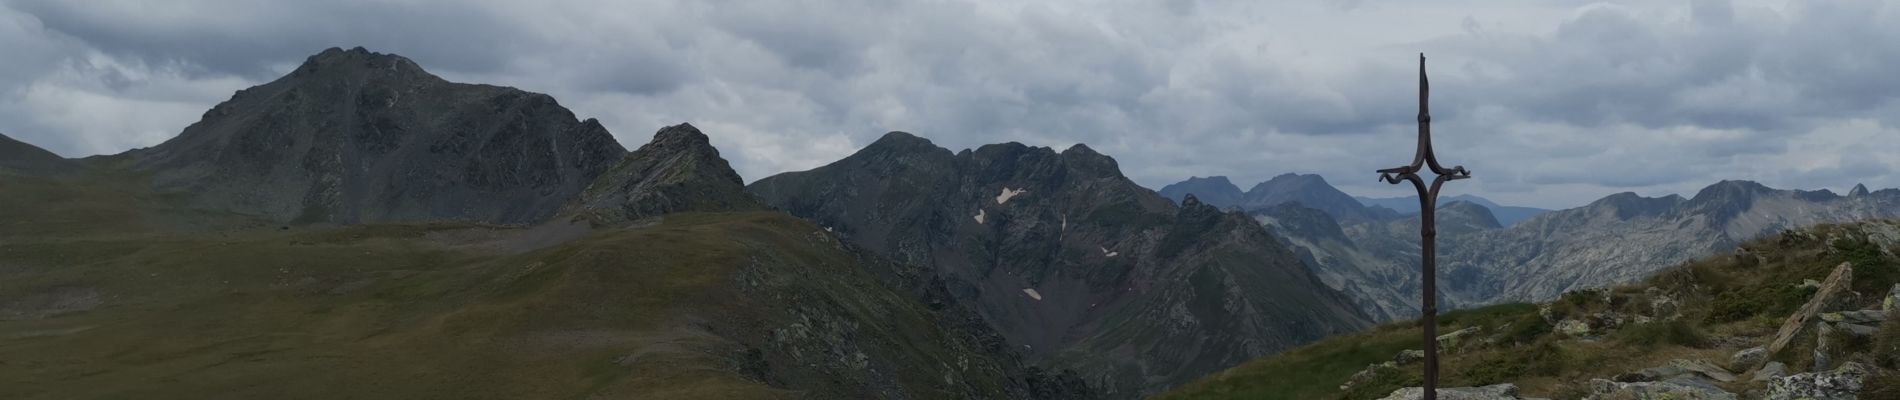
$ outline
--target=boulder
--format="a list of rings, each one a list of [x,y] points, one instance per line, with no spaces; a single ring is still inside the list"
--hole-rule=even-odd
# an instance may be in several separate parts
[[[1652,382],[1663,381],[1675,377],[1691,373],[1684,368],[1672,365],[1663,365],[1665,366],[1652,367],[1637,371],[1618,374],[1612,378],[1613,381],[1629,383],[1638,382]]]
[[[1414,363],[1423,360],[1425,356],[1424,350],[1409,349],[1407,350],[1403,350],[1394,357],[1394,362],[1400,365],[1405,365]]]
[[[1857,398],[1862,386],[1863,379],[1869,375],[1869,369],[1859,363],[1849,362],[1838,368],[1831,371],[1796,374],[1776,379],[1769,384],[1765,398],[1771,400],[1852,400]]]
[[[1896,284],[1891,288],[1889,293],[1883,301],[1882,306],[1883,311],[1893,312],[1900,304],[1900,284]]]
[[[1595,379],[1590,382],[1589,393],[1583,399],[1588,400],[1637,400],[1660,399],[1689,400],[1735,400],[1738,396],[1706,382],[1684,381],[1647,382],[1617,382],[1601,379]]]
[[[1759,346],[1742,350],[1737,352],[1732,355],[1729,363],[1729,370],[1736,371],[1747,371],[1761,365],[1767,358],[1768,354],[1765,348]]]
[[[1888,313],[1884,310],[1860,310],[1858,311],[1848,311],[1824,313],[1820,314],[1819,318],[1823,321],[1837,323],[1843,323],[1867,325],[1876,325],[1888,319]]]
[[[1767,348],[1768,353],[1778,353],[1788,345],[1829,304],[1844,293],[1851,292],[1849,288],[1852,282],[1852,264],[1848,262],[1843,262],[1832,271],[1811,299],[1785,321]]]
[[[1555,323],[1555,330],[1562,334],[1573,337],[1582,337],[1590,334],[1591,330],[1588,324],[1575,319],[1565,319]]]
[[[1441,400],[1521,400],[1518,394],[1519,388],[1513,384],[1506,383],[1480,387],[1438,388],[1436,397]],[[1423,398],[1423,389],[1419,387],[1400,388],[1380,400],[1417,400]]]
[[[1757,382],[1765,382],[1787,376],[1786,365],[1780,362],[1768,362],[1755,372],[1751,380]]]
[[[1694,360],[1676,359],[1671,362],[1671,365],[1687,371],[1693,372],[1705,377],[1722,382],[1733,382],[1739,379],[1734,374],[1720,367],[1704,361]]]
[[[1446,348],[1455,347],[1467,337],[1480,332],[1480,327],[1473,326],[1439,336],[1436,339],[1440,346]]]

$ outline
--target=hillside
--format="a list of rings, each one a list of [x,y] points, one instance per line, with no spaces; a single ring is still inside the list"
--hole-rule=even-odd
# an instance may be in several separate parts
[[[426,222],[443,219],[498,224],[532,224],[551,217],[627,152],[596,120],[579,120],[550,96],[506,87],[447,82],[404,57],[359,49],[329,49],[312,56],[290,73],[274,81],[240,91],[208,111],[176,137],[157,146],[129,152],[114,159],[152,177],[151,184],[156,191],[182,194],[196,207],[246,214],[277,222],[326,223]]]
[[[0,173],[7,173],[25,175],[46,175],[72,172],[83,167],[75,162],[62,158],[53,153],[32,145],[19,141],[0,133]]]
[[[1637,398],[1709,399],[1716,398],[1900,398],[1900,319],[1893,318],[1894,303],[1900,294],[1900,261],[1892,252],[1900,246],[1900,221],[1884,220],[1804,228],[1745,243],[1731,252],[1670,267],[1641,282],[1612,288],[1568,292],[1555,302],[1539,304],[1512,303],[1452,312],[1440,317],[1443,387],[1492,386],[1490,392],[1515,394],[1471,397],[1481,399],[1508,399],[1537,397],[1614,399]],[[1420,348],[1417,321],[1388,324],[1363,332],[1331,338],[1212,375],[1158,397],[1162,399],[1378,399],[1419,382],[1417,356],[1403,351]]]
[[[0,399],[208,398],[589,398],[756,398],[1061,399],[1094,397],[1080,380],[1032,367],[967,305],[913,267],[853,246],[822,227],[761,206],[700,130],[685,124],[664,128],[636,152],[626,153],[602,130],[605,147],[564,135],[594,132],[544,97],[504,88],[442,83],[399,56],[331,49],[283,80],[244,91],[165,146],[76,162],[78,171],[47,175],[0,172],[0,306]],[[356,90],[401,97],[372,108],[424,115],[372,132],[331,128],[364,115]],[[490,93],[500,113],[462,108]],[[447,104],[426,100],[431,89],[453,91]],[[303,190],[318,197],[278,197]]]
[[[989,325],[1041,367],[1073,372],[1111,397],[1128,398],[1162,390],[1259,355],[1269,354],[1329,335],[1358,330],[1370,323],[1345,297],[1327,287],[1260,226],[1242,213],[1222,211],[1189,195],[1179,206],[1123,177],[1115,160],[1080,144],[1062,151],[1013,143],[995,144],[955,153],[909,133],[893,132],[845,159],[810,171],[792,172],[761,179],[747,188],[771,205],[831,229],[843,239],[891,258],[921,265],[958,301],[972,305]]]

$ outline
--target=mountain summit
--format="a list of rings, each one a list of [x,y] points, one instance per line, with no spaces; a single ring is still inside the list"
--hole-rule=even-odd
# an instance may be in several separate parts
[[[650,143],[629,154],[585,191],[577,203],[575,212],[583,213],[597,222],[622,222],[660,214],[685,211],[721,211],[756,210],[765,208],[754,197],[744,191],[743,181],[710,143],[709,138],[691,125],[685,123],[660,129]]]
[[[1191,177],[1184,181],[1168,185],[1159,190],[1158,194],[1180,203],[1188,195],[1194,195],[1201,201],[1213,206],[1223,208],[1232,207],[1238,205],[1244,193],[1225,176],[1212,176],[1208,177]]]
[[[506,87],[453,83],[430,74],[405,57],[358,49],[331,48],[313,56],[284,78],[239,92],[213,108],[178,136],[155,147],[128,152],[135,169],[151,172],[157,190],[184,193],[199,207],[233,211],[278,221],[348,223],[454,220],[503,224],[533,223],[549,218],[626,152],[596,120],[581,121],[549,96]]]

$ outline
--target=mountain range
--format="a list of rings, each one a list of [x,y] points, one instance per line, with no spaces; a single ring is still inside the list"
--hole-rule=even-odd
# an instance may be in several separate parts
[[[1060,152],[1008,142],[955,153],[899,131],[830,166],[743,183],[703,132],[688,123],[660,128],[650,142],[629,153],[595,119],[580,120],[549,96],[512,88],[445,81],[404,57],[357,48],[323,50],[280,79],[238,92],[172,139],[150,148],[71,161],[9,138],[0,144],[0,326],[0,397],[9,398],[334,398],[1133,398],[1157,392],[1249,359],[1369,326],[1372,321],[1249,216],[1186,199],[1179,206],[1123,177],[1116,161],[1081,144]]]
[[[1417,313],[1419,223],[1390,199],[1354,199],[1316,175],[1282,174],[1242,192],[1225,177],[1197,178],[1152,192],[1127,179],[1115,159],[1080,144],[1061,150],[1003,142],[955,152],[911,133],[893,132],[831,165],[770,176],[746,185],[701,130],[687,123],[658,128],[651,141],[629,152],[595,119],[580,119],[549,96],[508,87],[448,82],[404,57],[359,49],[325,49],[277,80],[239,91],[162,145],[73,160],[0,135],[0,309],[0,398],[643,398],[1135,398],[1157,393],[1246,361]],[[1615,194],[1587,205],[1503,223],[1499,205],[1477,198],[1447,198],[1438,213],[1442,304],[1447,309],[1554,297],[1566,291],[1632,281],[1674,264],[1795,226],[1900,216],[1900,190],[1805,191],[1773,189],[1748,181],[1723,181],[1687,198]]]
[[[1437,200],[1441,206],[1460,201],[1469,202],[1484,207],[1491,211],[1501,225],[1510,226],[1522,221],[1551,210],[1542,208],[1502,205],[1479,196],[1467,194],[1442,196]],[[1409,196],[1382,198],[1375,198],[1354,196],[1362,205],[1375,206],[1391,209],[1402,215],[1415,215],[1419,209],[1419,204],[1417,196]]]
[[[1706,187],[1691,198],[1672,195],[1647,199],[1632,193],[1613,194],[1581,207],[1538,213],[1514,224],[1504,223],[1494,210],[1518,208],[1498,206],[1475,196],[1442,197],[1438,225],[1440,305],[1447,309],[1520,301],[1547,301],[1564,292],[1635,281],[1672,265],[1728,249],[1743,241],[1802,226],[1900,217],[1900,189],[1872,191],[1859,184],[1846,197],[1828,191],[1777,190],[1749,181],[1723,181]],[[1266,207],[1243,201],[1237,204],[1270,228],[1332,287],[1351,296],[1361,310],[1383,321],[1416,317],[1419,300],[1419,232],[1415,216],[1395,216],[1402,212],[1416,213],[1415,197],[1369,200],[1370,205],[1336,200],[1288,201]],[[1297,192],[1248,193],[1242,198],[1337,199],[1342,193],[1316,178],[1297,179],[1306,185],[1267,184],[1295,180],[1296,175],[1282,175],[1256,187]],[[1193,178],[1162,189],[1163,194],[1206,189],[1216,193],[1226,179]],[[1413,203],[1411,209],[1391,210],[1379,205]]]
[[[942,283],[954,300],[970,303],[1010,342],[1021,346],[1031,361],[1078,372],[1085,381],[1114,397],[1152,393],[1250,358],[1339,332],[1357,330],[1370,322],[1341,295],[1331,290],[1250,218],[1187,198],[1179,206],[1123,177],[1115,160],[1080,144],[1059,152],[1010,142],[955,153],[906,132],[892,132],[849,157],[814,170],[781,174],[755,181],[748,189],[773,206],[832,229],[839,237],[891,258],[932,268],[920,272]]]

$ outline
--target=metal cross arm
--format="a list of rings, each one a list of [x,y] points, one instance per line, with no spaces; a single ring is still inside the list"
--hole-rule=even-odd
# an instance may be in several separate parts
[[[1419,63],[1419,86],[1418,142],[1414,160],[1407,166],[1378,170],[1380,181],[1392,184],[1410,181],[1418,192],[1420,202],[1422,274],[1422,296],[1421,307],[1424,349],[1425,353],[1423,381],[1424,387],[1423,400],[1435,400],[1438,381],[1437,366],[1435,284],[1435,258],[1436,254],[1435,237],[1435,205],[1439,190],[1445,182],[1470,178],[1472,173],[1461,166],[1442,168],[1434,155],[1430,134],[1430,118],[1428,105],[1429,87],[1425,71],[1425,57],[1421,53]],[[1428,187],[1418,173],[1427,169],[1436,176]]]

